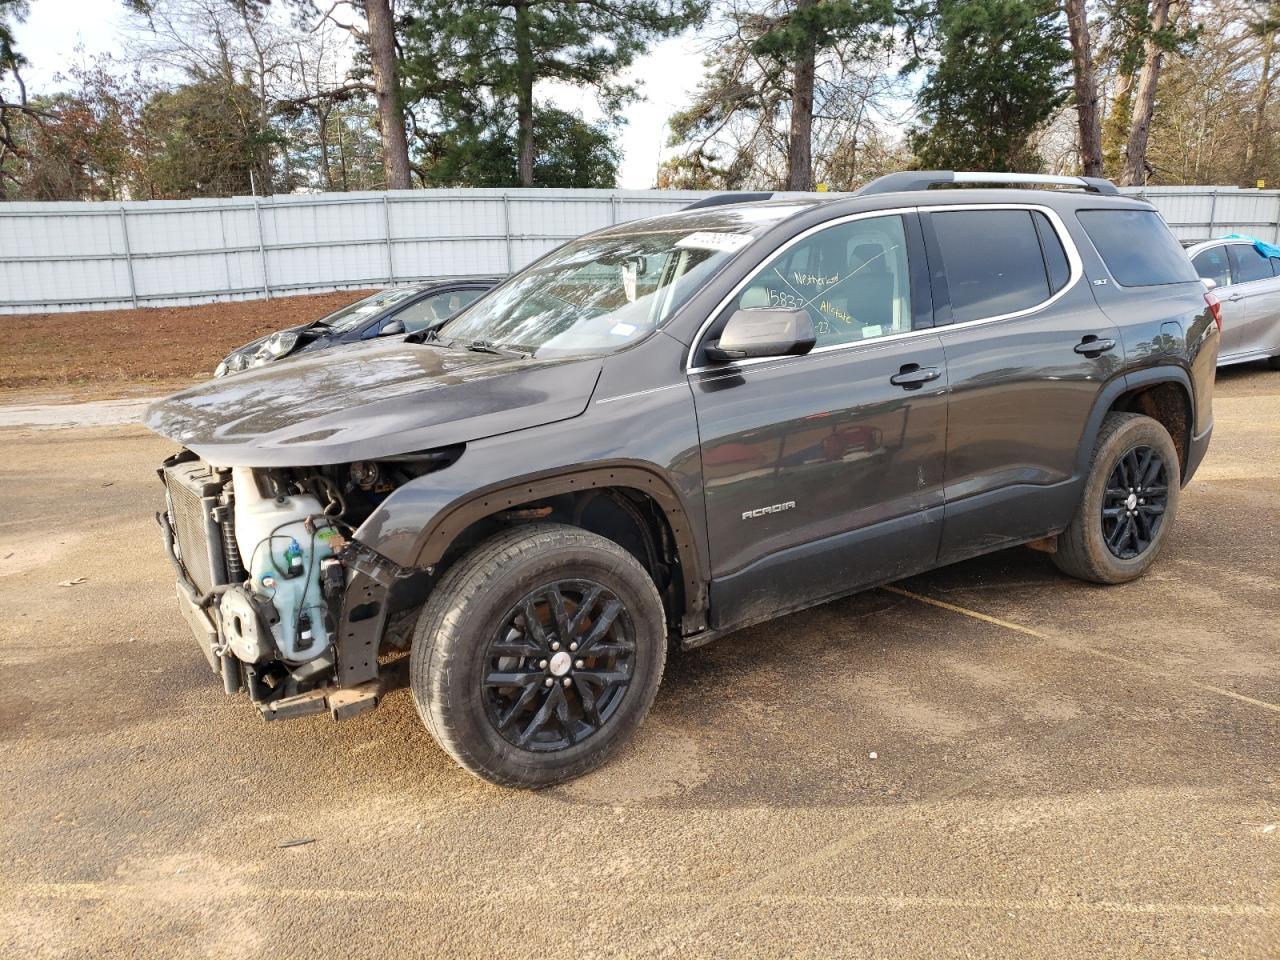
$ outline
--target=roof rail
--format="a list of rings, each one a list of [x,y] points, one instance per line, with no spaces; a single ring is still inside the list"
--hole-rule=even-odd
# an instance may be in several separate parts
[[[1047,184],[1080,188],[1092,193],[1103,195],[1120,195],[1117,187],[1107,179],[1078,176],[985,172],[924,171],[903,171],[882,176],[869,183],[856,192],[856,196],[925,190],[937,185],[959,183],[982,185],[1018,185]]]
[[[774,196],[773,192],[740,192],[738,193],[723,193],[711,195],[694,201],[681,209],[683,211],[730,204],[765,201],[770,199]]]

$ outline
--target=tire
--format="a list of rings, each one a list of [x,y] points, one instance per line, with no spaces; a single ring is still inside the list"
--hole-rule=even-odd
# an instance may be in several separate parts
[[[1176,517],[1180,488],[1181,470],[1175,446],[1167,430],[1151,417],[1130,413],[1115,413],[1107,415],[1097,436],[1080,506],[1069,527],[1060,536],[1053,560],[1061,571],[1083,580],[1104,584],[1127,583],[1143,575],[1156,559]],[[1143,471],[1156,477],[1139,493],[1142,483],[1131,478]],[[1146,459],[1148,451],[1161,461],[1154,474],[1155,461]]]
[[[1280,354],[1269,358],[1267,362],[1270,369],[1275,370],[1280,370]]]
[[[436,742],[463,767],[480,778],[505,787],[541,788],[577,777],[604,763],[641,724],[655,697],[663,673],[667,645],[664,608],[653,581],[640,563],[617,543],[578,528],[556,524],[530,524],[509,529],[480,544],[450,567],[433,591],[418,622],[410,658],[411,690],[417,710]],[[510,686],[493,683],[510,678]]]

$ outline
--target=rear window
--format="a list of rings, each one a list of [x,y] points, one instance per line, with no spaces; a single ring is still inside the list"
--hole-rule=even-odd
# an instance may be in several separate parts
[[[1246,283],[1269,278],[1273,275],[1268,258],[1263,255],[1252,245],[1240,244],[1232,244],[1229,248],[1236,265],[1236,278],[1238,283]]]
[[[994,210],[966,211],[935,211],[930,217],[943,260],[951,302],[953,322],[962,322],[1014,313],[1037,305],[1051,297],[1049,275],[1035,223],[1028,210]]]
[[[1110,210],[1080,210],[1077,217],[1116,281],[1125,286],[1153,286],[1198,280],[1198,276],[1186,254],[1156,211],[1114,209]]]

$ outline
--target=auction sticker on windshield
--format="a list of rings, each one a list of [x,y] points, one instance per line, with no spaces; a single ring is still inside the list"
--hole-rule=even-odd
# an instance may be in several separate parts
[[[699,231],[682,238],[674,244],[678,248],[707,250],[719,252],[735,252],[750,244],[753,238],[746,234],[740,234]]]

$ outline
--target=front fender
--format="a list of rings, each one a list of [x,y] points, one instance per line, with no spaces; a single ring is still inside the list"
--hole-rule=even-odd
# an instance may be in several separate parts
[[[651,497],[664,512],[676,543],[685,580],[685,596],[694,608],[704,595],[707,564],[700,452],[691,392],[686,382],[616,403],[613,397],[594,401],[582,417],[468,443],[460,458],[446,468],[412,480],[389,495],[354,534],[356,539],[401,566],[426,570],[438,563],[460,532],[478,520],[525,503],[580,490],[613,486],[637,490]]]

